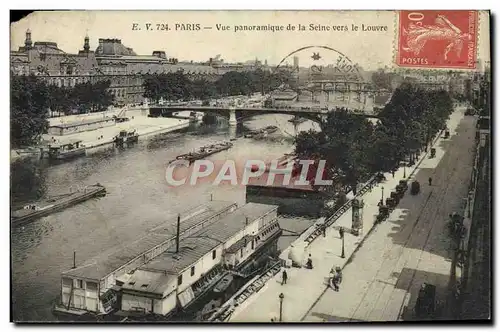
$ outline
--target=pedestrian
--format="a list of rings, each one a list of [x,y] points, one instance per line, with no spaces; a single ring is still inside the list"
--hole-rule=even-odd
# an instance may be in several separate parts
[[[308,269],[312,269],[313,267],[311,254],[310,253],[306,264],[306,268]]]
[[[334,290],[338,292],[339,290],[339,285],[342,281],[342,274],[341,269],[338,265],[336,268],[336,272],[335,276],[334,276],[332,281],[334,289]]]
[[[283,285],[287,283],[287,277],[288,279],[287,273],[285,268],[282,273],[282,281],[281,285]]]
[[[322,231],[323,237],[326,237],[326,225],[323,225],[322,227]]]
[[[395,171],[393,168],[392,173],[393,179],[395,176]]]
[[[432,186],[432,179],[430,176],[428,180],[429,186]]]

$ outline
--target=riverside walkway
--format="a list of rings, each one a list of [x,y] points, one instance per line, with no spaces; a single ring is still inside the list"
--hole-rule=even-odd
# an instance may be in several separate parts
[[[413,167],[401,168],[394,174],[385,174],[386,179],[364,195],[363,232],[358,236],[345,232],[345,258],[341,258],[342,241],[339,236],[338,227],[350,228],[352,221],[352,209],[347,210],[326,232],[325,237],[321,236],[308,246],[304,246],[303,237],[298,239],[291,245],[304,248],[304,258],[311,254],[314,268],[310,270],[303,268],[287,268],[288,280],[286,285],[281,286],[281,272],[272,278],[261,290],[239,306],[230,318],[230,322],[268,322],[272,319],[279,322],[280,310],[279,294],[283,292],[282,321],[287,322],[309,321],[313,322],[357,320],[370,321],[390,321],[399,320],[413,308],[417,290],[424,280],[438,285],[439,299],[444,299],[451,268],[448,238],[444,228],[449,213],[463,209],[463,199],[467,194],[467,187],[471,169],[474,140],[474,119],[470,117],[464,119],[463,108],[452,113],[448,125],[451,136],[448,140],[440,137],[434,143],[437,157],[430,159],[424,152]],[[378,204],[384,186],[384,197],[388,197],[405,174],[411,181],[416,178],[421,182],[422,192],[414,197],[408,191],[387,220],[374,227],[375,217],[378,213]],[[327,279],[330,269],[335,266],[343,267],[343,282],[339,293],[328,288]],[[427,179],[430,175],[436,180],[432,187],[428,186]],[[289,254],[285,251],[281,258],[286,258]]]

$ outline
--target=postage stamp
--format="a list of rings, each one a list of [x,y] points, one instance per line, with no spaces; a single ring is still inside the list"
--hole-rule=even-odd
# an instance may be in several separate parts
[[[399,29],[397,62],[399,66],[430,68],[457,68],[472,69],[476,68],[478,31],[478,11],[450,10],[406,11],[399,11]]]

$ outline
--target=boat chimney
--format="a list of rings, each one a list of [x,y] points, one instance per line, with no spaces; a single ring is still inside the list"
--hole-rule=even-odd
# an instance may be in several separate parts
[[[76,267],[76,251],[74,251],[73,260],[73,269],[77,268]]]
[[[180,252],[179,251],[180,239],[179,240],[180,234],[180,223],[181,217],[179,213],[177,220],[177,224],[176,239],[176,253]]]

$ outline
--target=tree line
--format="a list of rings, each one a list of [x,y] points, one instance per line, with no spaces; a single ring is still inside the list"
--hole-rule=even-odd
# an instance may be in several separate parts
[[[12,76],[11,81],[11,143],[13,147],[29,146],[37,143],[42,135],[48,131],[48,118],[51,112],[60,112],[68,114],[75,110],[79,113],[97,112],[105,110],[114,102],[114,97],[109,91],[110,81],[99,81],[95,83],[89,82],[78,84],[72,87],[59,87],[55,85],[49,85],[43,80],[33,75],[28,76]]]
[[[350,112],[346,109],[339,108],[329,114],[320,124],[321,131],[314,131],[300,132],[295,140],[297,156],[302,159],[321,159],[326,161],[328,177],[340,179],[342,185],[356,193],[357,184],[364,181],[377,172],[389,172],[398,168],[400,162],[406,159],[412,164],[419,152],[428,147],[433,137],[445,126],[446,122],[453,110],[453,103],[449,94],[445,91],[429,91],[421,89],[411,84],[404,84],[395,90],[390,102],[378,113],[378,125],[368,119]]]
[[[204,78],[191,79],[182,72],[155,74],[146,75],[143,83],[144,91],[143,96],[154,102],[158,102],[160,99],[172,101],[187,100],[197,99],[202,100],[226,96],[247,95],[258,92],[265,94],[275,89],[288,80],[289,74],[284,71],[279,71],[272,73],[257,68],[255,71],[247,72],[241,72],[231,71],[224,74],[214,81],[210,81]]]

